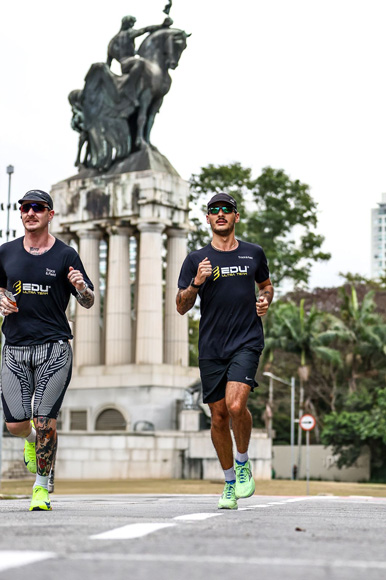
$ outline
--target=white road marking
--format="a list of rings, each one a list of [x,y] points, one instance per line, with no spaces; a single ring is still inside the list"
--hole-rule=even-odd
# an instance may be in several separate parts
[[[12,568],[20,567],[26,565],[51,558],[55,556],[55,554],[50,552],[46,552],[18,551],[0,551],[0,571],[3,571]]]
[[[136,524],[131,524],[104,532],[102,533],[90,536],[91,539],[105,540],[122,539],[130,539],[142,537],[161,529],[174,526],[177,524],[161,523],[134,523]]]
[[[318,496],[302,496],[304,497],[283,499],[280,503],[290,503],[302,501],[306,501],[312,499],[316,499],[314,498]]]
[[[172,518],[175,520],[192,521],[196,520],[200,521],[201,520],[205,520],[209,518],[221,516],[224,514],[222,513],[193,513],[195,514],[190,514],[182,515]]]
[[[266,504],[263,504],[259,505],[251,506],[243,508],[238,508],[237,512],[238,511],[249,511],[253,510],[257,508],[264,508],[271,507]]]
[[[373,569],[386,570],[386,561],[362,560],[318,559],[253,557],[240,557],[227,555],[217,556],[182,554],[175,555],[171,554],[141,554],[137,553],[129,554],[97,553],[83,553],[73,554],[66,554],[66,559],[73,560],[89,560],[96,561],[100,560],[144,562],[190,563],[201,564],[206,566],[222,564],[237,565],[266,566],[272,569],[272,566],[281,567],[298,567],[310,569],[315,568],[325,568],[329,569],[334,568],[361,569]]]
[[[286,504],[288,503],[302,501],[312,499],[315,497],[313,496],[305,496],[307,497],[295,498],[287,499],[280,501],[272,502],[268,502],[264,504],[257,504],[243,508],[239,508],[238,511],[247,511],[252,510],[258,508],[266,508],[274,506]]]
[[[268,504],[256,504],[248,507],[250,508],[248,509],[260,508],[264,508],[269,507]]]

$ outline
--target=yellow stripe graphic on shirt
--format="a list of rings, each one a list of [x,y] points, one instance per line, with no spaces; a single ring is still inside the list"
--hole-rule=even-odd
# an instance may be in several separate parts
[[[13,288],[15,288],[15,291],[14,296],[15,296],[21,293],[22,287],[22,285],[21,280],[20,280],[13,284]]]
[[[216,281],[220,276],[220,270],[219,266],[216,266],[213,270],[213,280]]]

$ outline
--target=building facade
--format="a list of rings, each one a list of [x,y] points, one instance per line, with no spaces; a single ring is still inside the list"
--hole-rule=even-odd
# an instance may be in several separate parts
[[[378,208],[372,209],[371,214],[371,278],[378,278],[382,275],[385,275],[386,269],[386,193],[382,193],[382,201],[378,204]]]

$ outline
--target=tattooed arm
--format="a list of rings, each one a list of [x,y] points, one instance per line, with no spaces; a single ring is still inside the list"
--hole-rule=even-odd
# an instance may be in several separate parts
[[[95,297],[94,293],[88,286],[87,288],[83,294],[82,294],[78,292],[76,296],[76,298],[79,304],[85,308],[88,309],[92,307],[94,303]]]
[[[177,311],[182,315],[189,311],[194,305],[196,300],[199,289],[191,286],[185,289],[179,289],[177,295],[176,301],[177,307]]]
[[[185,289],[179,289],[176,299],[177,311],[182,315],[189,311],[194,305],[196,300],[199,289],[190,285]],[[199,263],[197,273],[193,281],[197,286],[201,286],[212,273],[212,267],[210,262],[208,258],[206,258],[201,262]]]
[[[74,268],[70,267],[68,276],[67,276],[72,285],[74,286],[77,291],[76,298],[79,304],[85,308],[88,309],[92,307],[94,303],[95,296],[93,291],[88,287],[83,278],[82,273],[78,270],[74,270]]]
[[[259,292],[259,299],[256,304],[256,311],[258,316],[260,317],[265,315],[273,299],[274,291],[272,284],[269,278],[268,279],[258,284]]]

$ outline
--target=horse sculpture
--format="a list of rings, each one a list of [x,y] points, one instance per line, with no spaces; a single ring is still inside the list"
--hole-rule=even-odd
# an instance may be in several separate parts
[[[168,71],[177,67],[182,53],[186,46],[186,40],[189,35],[182,30],[171,28],[163,28],[150,34],[143,41],[136,57],[129,57],[121,62],[122,76],[114,74],[106,63],[97,63],[92,65],[87,74],[83,91],[71,91],[69,98],[73,111],[72,127],[80,133],[76,165],[106,170],[116,161],[123,159],[132,153],[150,145],[150,135],[154,120],[171,85],[171,78]],[[82,149],[87,142],[86,151],[82,160]]]

